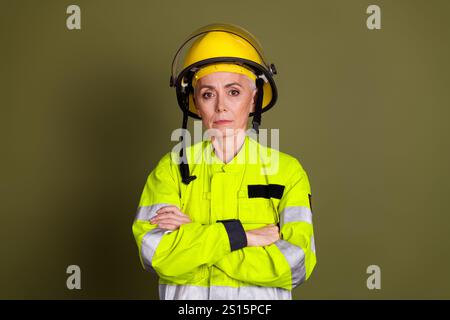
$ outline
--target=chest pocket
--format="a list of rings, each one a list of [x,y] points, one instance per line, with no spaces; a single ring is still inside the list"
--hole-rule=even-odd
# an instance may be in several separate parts
[[[249,185],[238,192],[239,219],[242,223],[253,224],[277,224],[279,221],[279,216],[274,202],[278,203],[281,198],[284,188],[284,186],[274,185]]]

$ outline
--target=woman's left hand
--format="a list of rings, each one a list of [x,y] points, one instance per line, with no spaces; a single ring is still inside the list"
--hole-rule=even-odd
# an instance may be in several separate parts
[[[156,211],[157,215],[150,219],[150,224],[157,224],[159,228],[171,230],[177,230],[181,225],[186,224],[192,222],[189,216],[180,211],[178,207],[174,206],[165,206]]]

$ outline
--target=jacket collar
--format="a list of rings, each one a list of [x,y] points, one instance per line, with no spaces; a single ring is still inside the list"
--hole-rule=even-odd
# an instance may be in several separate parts
[[[249,144],[251,139],[246,134],[243,144],[238,152],[230,162],[224,163],[216,154],[211,140],[207,140],[207,142],[205,145],[206,150],[205,154],[208,156],[206,158],[207,164],[210,164],[214,172],[239,172],[243,170],[248,161]]]

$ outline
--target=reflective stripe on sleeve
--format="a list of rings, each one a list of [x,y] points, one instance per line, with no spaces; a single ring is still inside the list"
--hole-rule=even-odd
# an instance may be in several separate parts
[[[155,228],[144,235],[142,242],[141,250],[141,254],[145,268],[145,269],[149,271],[153,270],[152,266],[152,262],[153,256],[159,243],[161,239],[168,230],[163,229],[159,228]]]
[[[312,224],[312,212],[310,208],[302,206],[295,206],[291,207],[288,207],[284,208],[280,214],[281,223],[282,225],[287,223],[294,222],[306,222],[310,224]]]
[[[311,238],[311,242],[310,247],[311,245],[311,251],[315,254],[316,254],[315,245],[314,235],[312,235]]]
[[[301,284],[305,280],[306,276],[306,271],[304,261],[305,263],[305,255],[303,249],[284,240],[280,239],[274,243],[285,257],[289,264],[291,269],[292,279],[292,287],[294,288]]]

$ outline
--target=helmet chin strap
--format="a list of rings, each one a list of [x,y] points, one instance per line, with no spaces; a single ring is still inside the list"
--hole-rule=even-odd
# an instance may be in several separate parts
[[[258,77],[256,80],[257,95],[255,105],[255,111],[253,116],[252,125],[254,131],[258,134],[259,134],[259,127],[261,123],[262,104],[263,100],[263,88],[264,82],[263,78]]]
[[[189,92],[185,96],[183,109],[182,134],[180,137],[180,140],[182,144],[182,147],[180,151],[180,157],[181,161],[179,166],[182,179],[182,182],[187,185],[198,177],[194,176],[196,175],[191,176],[190,174],[189,165],[184,151],[186,148],[185,137],[185,133],[187,129],[188,114],[189,102]]]

